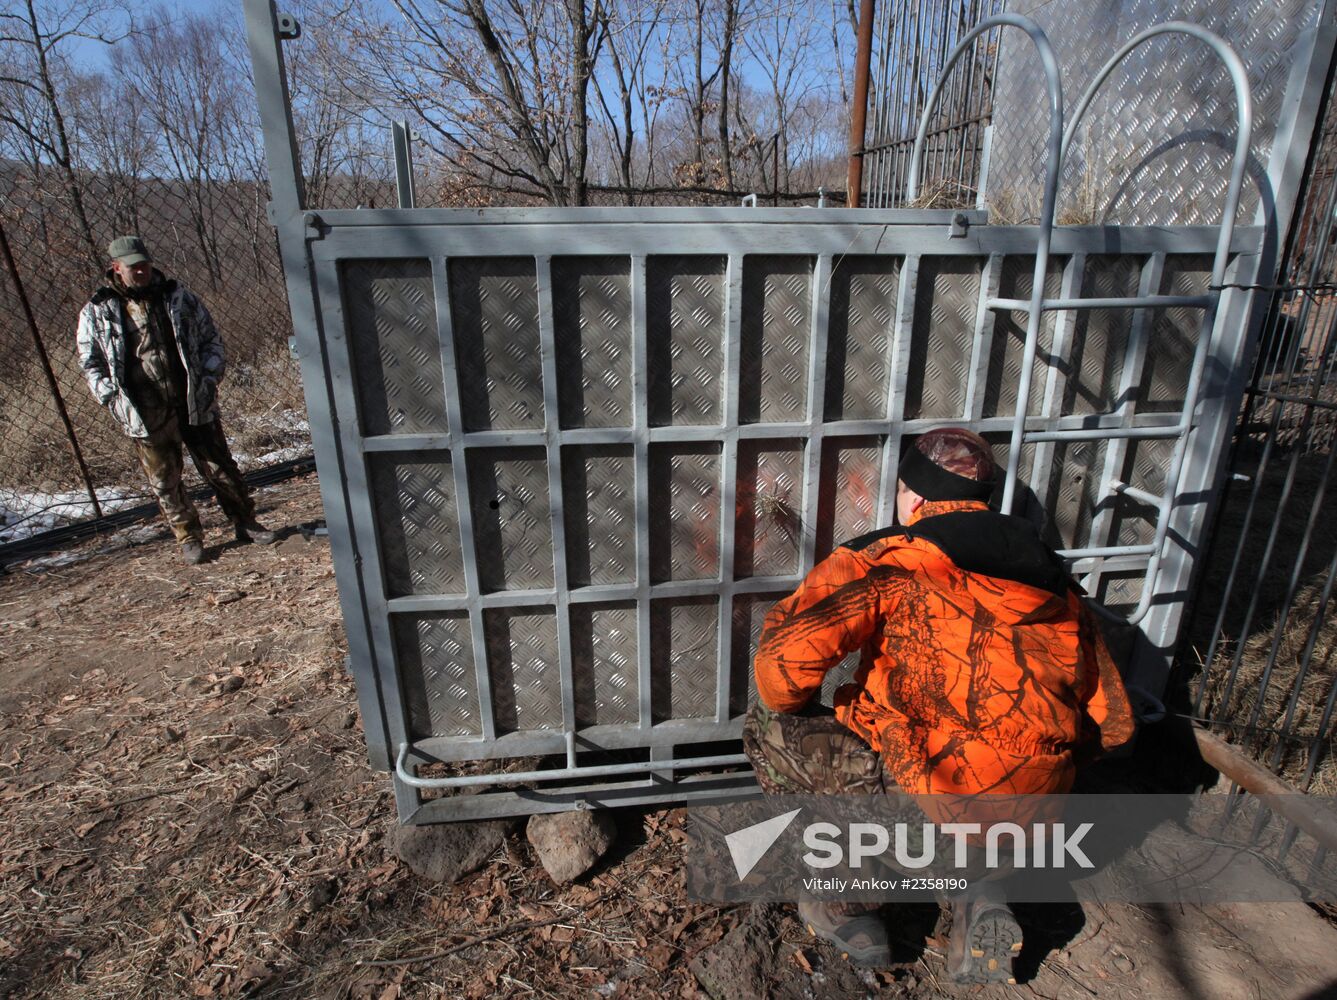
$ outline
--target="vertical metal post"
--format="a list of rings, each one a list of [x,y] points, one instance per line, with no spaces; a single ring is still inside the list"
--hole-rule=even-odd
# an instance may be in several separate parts
[[[0,222],[0,249],[3,253],[7,269],[15,289],[55,406],[66,433],[67,440],[84,484],[96,518],[102,518],[102,510],[57,381],[8,241],[4,226]]]
[[[853,103],[851,111],[850,151],[847,178],[847,207],[856,208],[861,207],[867,109],[875,0],[861,0],[859,17]],[[889,53],[883,52],[883,59],[889,58]]]
[[[273,0],[244,0],[245,20],[270,181],[269,219],[277,230],[287,295],[293,320],[311,435],[339,590],[340,605],[349,643],[349,663],[358,682],[359,702],[372,766],[387,771],[393,764],[387,719],[376,695],[377,687],[366,596],[361,587],[346,582],[358,580],[360,557],[351,524],[347,480],[336,434],[327,358],[320,324],[317,292],[307,242],[309,220],[315,227],[319,220],[304,214],[305,195],[280,38],[296,36],[296,23],[285,15],[283,33]]]
[[[412,151],[412,133],[407,121],[392,122],[393,148],[396,177],[398,207],[402,209],[416,208],[416,194],[414,182]]]

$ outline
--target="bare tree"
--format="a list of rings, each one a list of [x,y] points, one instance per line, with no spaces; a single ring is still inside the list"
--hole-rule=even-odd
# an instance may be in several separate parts
[[[52,162],[61,176],[80,235],[92,262],[102,260],[87,212],[82,188],[76,173],[61,77],[68,47],[78,39],[110,45],[125,36],[125,10],[117,0],[62,0],[42,4],[40,11],[35,0],[0,0],[0,84],[7,99],[0,107],[0,124],[20,135],[22,143],[37,157]],[[39,111],[30,117],[23,111]]]
[[[646,170],[653,170],[653,145],[654,127],[661,102],[657,95],[662,91],[668,70],[666,60],[659,60],[659,87],[647,79],[652,46],[658,39],[661,43],[667,0],[629,0],[608,13],[605,45],[611,70],[607,84],[597,74],[592,77],[593,88],[603,115],[604,135],[615,160],[618,179],[627,205],[635,204],[633,168],[637,146],[638,124],[644,139]],[[616,111],[611,107],[608,90],[616,102]]]

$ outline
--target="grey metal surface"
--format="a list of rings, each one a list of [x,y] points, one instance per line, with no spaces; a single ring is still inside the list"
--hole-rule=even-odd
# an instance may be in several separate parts
[[[452,314],[464,425],[465,430],[542,428],[545,419],[540,366],[537,289],[533,259],[518,258],[452,259],[449,264]]]
[[[649,421],[651,425],[718,423],[721,413],[725,259],[721,257],[654,257],[648,268],[646,283],[646,302]]]
[[[632,423],[630,366],[631,350],[630,270],[626,257],[563,257],[552,262],[553,318],[556,343],[561,423],[563,427],[630,427]]]
[[[346,301],[348,333],[358,373],[358,395],[364,431],[367,435],[446,431],[441,367],[436,349],[434,304],[430,264],[425,260],[369,260],[348,262],[343,272],[343,285]]]
[[[1114,461],[1113,441],[1174,433],[1179,414],[1122,405],[1146,366],[1150,403],[1174,401],[1185,336],[1172,311],[1139,327],[1125,313],[1045,314],[1037,322],[1035,363],[1022,364],[1012,318],[985,306],[992,297],[1037,297],[1023,276],[1036,263],[1037,228],[985,225],[973,214],[963,237],[948,235],[949,212],[888,213],[828,210],[389,210],[300,214],[300,196],[281,210],[286,258],[310,276],[298,303],[308,392],[326,400],[322,475],[336,479],[326,498],[354,664],[373,759],[382,767],[408,742],[411,765],[536,754],[626,751],[737,739],[758,626],[769,604],[842,539],[888,522],[896,459],[915,434],[949,420],[987,433],[1005,456],[1014,427],[1011,383],[1027,373],[1034,384],[1018,466],[1067,548],[1128,556],[1126,540],[1144,537],[1134,516],[1100,512],[1115,473],[1151,490],[1167,444],[1133,440]],[[1200,270],[1177,262],[1215,248],[1214,227],[1067,227],[1054,231],[1045,294],[1114,296],[1189,287]],[[396,373],[364,362],[356,337],[381,350],[375,315],[360,314],[347,285],[356,267],[431,291],[411,336],[443,393],[426,426],[402,429],[365,400],[390,400]],[[1211,444],[1230,423],[1231,380],[1213,377],[1203,389],[1186,485],[1216,476]],[[1227,297],[1210,345],[1211,373],[1236,368],[1243,294]],[[1176,510],[1172,572],[1191,568],[1207,493],[1195,493]],[[1142,671],[1164,677],[1164,648],[1184,596],[1175,592],[1142,623],[1152,651]],[[506,792],[453,814],[552,808],[552,801]],[[1252,273],[1260,230],[1234,232],[1235,275]],[[450,808],[398,788],[401,813],[439,819]],[[1123,571],[1102,555],[1079,558],[1083,571],[1116,586]],[[452,501],[458,521],[458,568],[442,550],[450,536],[427,526],[446,518]],[[265,127],[271,149],[288,133],[269,107]],[[1169,324],[1164,363],[1153,348],[1161,324]],[[1055,435],[1092,435],[1094,442],[1054,442]]]
[[[739,421],[743,423],[771,423],[803,419],[807,412],[806,377],[811,336],[810,323],[813,260],[803,257],[752,256],[746,259],[743,282],[740,363],[738,373]]]
[[[963,416],[979,299],[979,284],[982,261],[966,258],[923,258],[919,267],[904,413],[905,418],[950,418]]]
[[[433,735],[460,736],[479,736],[481,728],[468,616],[456,613],[441,613],[416,618],[398,617],[394,623],[395,649],[405,683],[405,696],[410,730],[415,738]]]
[[[852,419],[875,419],[885,417],[888,390],[889,360],[901,259],[894,257],[863,257],[845,256],[836,259],[832,269],[831,292],[831,315],[826,362],[825,417],[829,420]]]
[[[371,456],[369,465],[387,595],[397,597],[412,594],[462,594],[465,590],[453,476],[448,457],[438,452],[406,452]]]
[[[635,725],[639,719],[636,659],[636,623],[635,604],[621,603],[575,605],[571,610],[573,674],[576,724],[581,727],[600,725]]]
[[[1234,102],[1229,79],[1197,43],[1181,38],[1164,38],[1146,47],[1122,69],[1093,107],[1063,172],[1059,221],[1106,221],[1126,224],[1217,222],[1228,179]],[[1270,156],[1294,60],[1306,34],[1313,32],[1321,0],[1126,0],[1093,3],[1089,0],[1027,0],[1009,5],[1014,12],[1034,18],[1049,35],[1060,57],[1066,92],[1080,94],[1117,39],[1122,40],[1151,25],[1173,19],[1197,23],[1223,36],[1245,58],[1257,113],[1251,170],[1256,179],[1245,187],[1239,219],[1251,219],[1260,205],[1256,180]],[[987,201],[1013,221],[1038,217],[1043,164],[1039,151],[1045,119],[1037,96],[1035,62],[1020,38],[1004,35],[998,64]]]

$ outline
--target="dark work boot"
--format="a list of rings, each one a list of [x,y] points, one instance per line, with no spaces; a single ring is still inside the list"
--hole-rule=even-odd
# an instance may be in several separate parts
[[[845,904],[834,904],[808,901],[798,903],[799,919],[811,934],[832,944],[854,964],[878,968],[890,966],[890,949],[885,928],[877,914],[877,907],[860,908]]]
[[[1012,962],[1022,949],[1022,934],[1020,926],[997,886],[986,882],[965,897],[954,897],[951,902],[951,927],[947,955],[947,972],[956,983],[1014,983]]]
[[[207,561],[206,552],[201,541],[197,539],[187,539],[181,543],[181,551],[184,561],[191,565],[200,565]]]
[[[266,545],[274,543],[277,539],[277,533],[266,528],[253,518],[246,520],[234,520],[235,536],[239,542],[251,541],[258,544]]]

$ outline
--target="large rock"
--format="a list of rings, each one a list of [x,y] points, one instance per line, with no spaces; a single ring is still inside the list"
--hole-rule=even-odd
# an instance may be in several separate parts
[[[588,871],[612,845],[616,835],[616,826],[608,811],[580,810],[553,814],[537,814],[530,817],[526,831],[529,842],[534,847],[543,866],[553,880],[559,883],[571,881]]]
[[[436,882],[453,882],[481,868],[499,847],[512,824],[506,820],[447,823],[417,826],[392,826],[391,845],[396,855],[418,876]]]
[[[688,966],[712,1000],[747,1000],[772,995],[769,986],[775,962],[776,930],[764,907],[754,906],[743,921],[712,947],[698,955]]]

